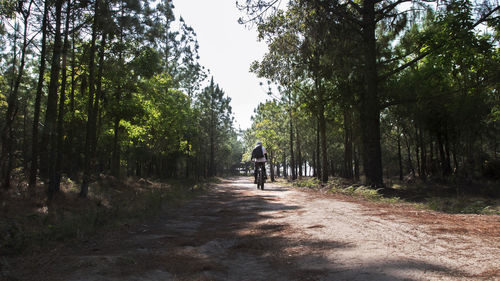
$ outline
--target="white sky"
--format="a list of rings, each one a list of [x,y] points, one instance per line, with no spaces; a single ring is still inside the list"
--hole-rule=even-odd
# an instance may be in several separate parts
[[[257,42],[257,33],[255,29],[248,30],[245,26],[238,24],[237,20],[242,15],[236,7],[235,0],[173,0],[177,17],[181,15],[187,24],[193,27],[196,33],[199,44],[200,64],[209,69],[214,78],[214,82],[218,84],[232,100],[231,104],[236,123],[236,128],[246,129],[251,126],[250,118],[258,104],[270,98],[266,93],[267,83],[260,87],[259,82],[266,82],[262,79],[258,79],[254,74],[249,72],[251,62],[261,59],[267,50],[266,44],[262,42]]]

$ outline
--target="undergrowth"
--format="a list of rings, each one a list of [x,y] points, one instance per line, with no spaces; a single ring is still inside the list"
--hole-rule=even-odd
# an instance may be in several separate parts
[[[432,197],[427,199],[426,205],[433,210],[449,213],[477,214],[500,215],[500,211],[494,207],[494,203],[488,200],[481,198],[472,198],[462,197],[452,198]]]
[[[3,205],[0,220],[0,251],[1,255],[14,255],[45,248],[52,243],[74,238],[84,239],[101,228],[114,227],[131,224],[140,219],[155,216],[168,207],[174,207],[182,202],[190,199],[207,188],[209,183],[198,183],[182,181],[160,182],[155,182],[142,179],[119,181],[112,177],[102,176],[97,182],[90,186],[88,198],[83,199],[78,197],[78,189],[76,184],[67,179],[63,185],[60,192],[49,206],[44,201],[44,194],[41,186],[36,198],[30,197],[20,191],[12,191],[17,200]]]
[[[398,197],[385,197],[380,193],[381,189],[371,189],[364,186],[358,186],[352,185],[344,188],[337,186],[333,186],[329,191],[333,193],[338,193],[351,196],[360,197],[367,199],[371,201],[376,201],[390,203],[400,203],[403,201]]]
[[[331,193],[344,195],[361,198],[376,202],[382,202],[391,204],[402,203],[406,203],[418,208],[424,208],[441,212],[457,214],[477,214],[500,215],[500,209],[497,202],[483,197],[474,198],[463,196],[438,196],[428,195],[422,191],[420,195],[425,199],[416,201],[398,197],[399,196],[390,196],[384,195],[384,189],[375,189],[362,185],[344,181],[338,178],[332,179],[328,183],[324,184],[315,178],[303,178],[292,182],[295,187],[319,189],[326,190]],[[400,193],[405,193],[405,186],[397,185],[397,189],[399,189]]]

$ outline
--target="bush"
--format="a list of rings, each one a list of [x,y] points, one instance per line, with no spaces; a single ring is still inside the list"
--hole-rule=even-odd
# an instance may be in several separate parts
[[[301,187],[313,188],[318,187],[321,183],[322,182],[318,179],[313,177],[312,178],[308,178],[295,181],[293,183],[294,186]]]
[[[330,189],[330,192],[334,193],[338,193],[350,196],[361,197],[372,201],[376,201],[395,202],[399,201],[399,198],[386,198],[380,193],[380,189],[372,189],[365,186],[360,186],[352,185],[345,188],[339,187],[340,186],[335,186]]]

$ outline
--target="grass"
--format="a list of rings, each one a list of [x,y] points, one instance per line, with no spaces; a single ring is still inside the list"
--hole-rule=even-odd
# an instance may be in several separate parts
[[[315,178],[303,178],[292,182],[294,186],[302,188],[309,188],[326,190],[331,193],[361,198],[371,201],[393,204],[405,203],[410,204],[414,207],[427,209],[454,214],[475,214],[500,215],[500,200],[494,196],[489,196],[485,195],[481,196],[469,194],[457,194],[452,191],[446,192],[437,192],[437,190],[450,190],[449,186],[436,186],[420,184],[409,184],[399,183],[391,184],[391,187],[387,189],[374,189],[342,179],[338,178],[331,179],[328,183],[324,184]]]
[[[52,244],[74,238],[84,239],[102,228],[111,228],[131,224],[138,220],[156,216],[167,208],[174,207],[192,198],[205,190],[210,183],[199,183],[184,181],[172,181],[164,182],[141,179],[134,179],[118,180],[112,177],[101,175],[97,181],[90,186],[88,198],[83,199],[78,197],[78,185],[68,179],[63,180],[61,191],[48,206],[45,201],[44,187],[40,185],[35,196],[30,198],[24,184],[19,184],[5,195],[1,206],[0,223],[0,254],[5,255],[15,255],[43,249]]]

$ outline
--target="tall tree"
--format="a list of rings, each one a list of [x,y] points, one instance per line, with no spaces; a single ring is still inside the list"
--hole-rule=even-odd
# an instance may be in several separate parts
[[[206,169],[206,175],[210,177],[215,176],[220,168],[218,165],[220,159],[217,156],[219,147],[223,144],[232,125],[232,120],[230,103],[231,99],[225,95],[224,91],[217,85],[216,85],[212,77],[210,84],[201,92],[196,101],[196,103],[201,115],[200,123],[202,127],[202,131],[205,136],[208,143],[206,150],[208,153],[207,161],[205,161]]]
[[[62,10],[63,0],[57,0],[55,3],[55,33],[53,51],[51,62],[51,69],[49,86],[47,100],[47,106],[45,120],[45,125],[42,138],[42,145],[47,148],[46,158],[44,162],[48,167],[49,186],[48,187],[48,197],[49,201],[55,193],[58,192],[58,188],[56,176],[56,161],[51,161],[48,159],[56,159],[57,155],[57,105],[59,82],[60,76],[62,48],[61,28],[62,16]]]
[[[14,48],[12,72],[15,73],[17,68],[17,74],[12,76],[12,80],[10,92],[8,99],[8,106],[5,120],[5,124],[2,130],[2,155],[0,171],[2,171],[2,187],[7,190],[10,186],[10,181],[11,173],[14,157],[14,151],[13,142],[14,138],[13,131],[13,124],[18,110],[17,106],[17,102],[21,81],[24,74],[24,70],[26,59],[26,54],[29,42],[28,41],[28,28],[29,18],[33,1],[31,1],[25,6],[25,2],[20,2],[17,11],[22,17],[23,30],[22,35],[22,41],[20,55],[20,62],[18,67],[17,64],[17,52],[16,48],[17,40],[17,36],[19,25],[17,19],[14,32]]]
[[[92,27],[91,43],[89,53],[89,62],[88,66],[89,70],[88,101],[87,112],[88,116],[87,120],[85,140],[85,149],[84,172],[80,192],[80,197],[87,197],[89,184],[92,171],[92,163],[93,159],[92,148],[96,132],[96,112],[93,111],[94,107],[95,89],[95,57],[97,48],[96,43],[98,35],[98,30],[101,26],[100,18],[101,8],[101,0],[96,0],[95,2],[93,11],[94,15]]]
[[[69,39],[71,12],[71,0],[67,1],[66,13],[64,37],[64,41],[62,51],[62,69],[61,86],[59,100],[59,107],[56,133],[57,137],[57,141],[56,145],[57,147],[56,152],[55,175],[53,175],[54,179],[54,190],[59,190],[63,164],[64,140],[64,125],[65,109],[66,95],[67,73],[67,55],[69,47]]]
[[[41,102],[43,91],[44,77],[46,65],[47,45],[46,47],[47,35],[48,16],[49,10],[49,6],[47,2],[44,2],[43,14],[41,28],[41,34],[42,32],[40,55],[39,61],[38,78],[34,107],[34,113],[32,129],[32,143],[31,147],[32,151],[31,158],[31,164],[29,176],[29,187],[32,193],[34,192],[36,185],[38,171],[39,143],[39,125]]]

